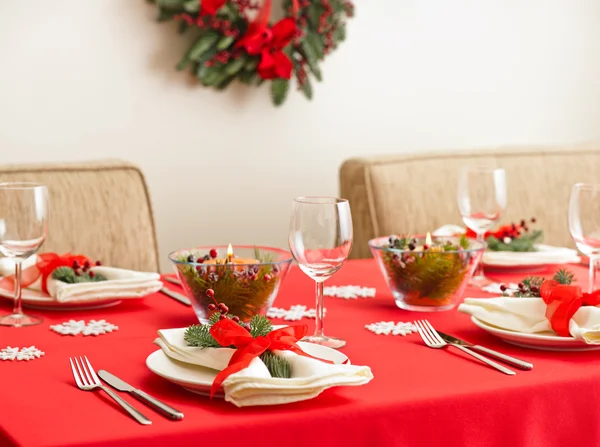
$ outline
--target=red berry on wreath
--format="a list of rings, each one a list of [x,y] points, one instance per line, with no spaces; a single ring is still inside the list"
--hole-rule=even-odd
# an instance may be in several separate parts
[[[214,296],[215,294],[213,289],[207,289],[205,293],[206,293],[206,295],[210,298],[214,298]]]
[[[95,263],[96,266],[101,266],[102,264],[103,263],[99,260],[98,259]]]
[[[86,260],[84,263],[83,268],[84,270],[88,270],[90,267],[90,262]]]
[[[209,311],[215,311],[216,309],[216,305],[214,303],[210,303],[207,307]]]
[[[524,284],[522,283],[518,283],[518,288],[520,289],[524,289]]]
[[[211,249],[209,253],[210,257],[214,259],[215,258],[218,256],[218,252],[215,248]]]
[[[76,260],[74,260],[72,264],[72,268],[75,270],[79,268],[80,266],[79,262]]]
[[[531,220],[532,223],[536,223],[536,218],[534,217],[532,217]]]
[[[80,276],[81,274],[79,270],[80,269],[74,269],[74,272],[75,276]]]
[[[503,292],[507,290],[507,286],[505,285],[501,285],[500,288],[501,291]]]
[[[267,282],[271,280],[272,278],[270,274],[266,274],[265,276],[264,274],[263,280]]]
[[[234,322],[238,323],[240,320],[241,319],[237,316],[233,316],[232,319]]]
[[[95,276],[95,275],[94,271],[89,271],[88,275],[89,275],[90,278],[94,278]]]
[[[225,314],[221,314],[219,318],[221,320],[223,320],[227,318],[227,316]]]
[[[225,314],[229,312],[229,308],[223,303],[219,303],[218,308],[221,313]]]

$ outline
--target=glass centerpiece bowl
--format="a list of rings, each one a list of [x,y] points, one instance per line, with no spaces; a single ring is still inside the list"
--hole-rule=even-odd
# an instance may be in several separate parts
[[[245,321],[250,320],[254,315],[263,314],[271,307],[277,295],[279,288],[291,265],[292,257],[290,253],[281,249],[258,246],[209,246],[178,250],[169,255],[184,289],[200,322],[206,321],[213,312],[208,306],[216,301],[206,293],[208,289],[212,289],[219,302],[227,305],[230,313]]]
[[[487,244],[463,236],[439,237],[432,238],[428,233],[425,238],[421,236],[410,237],[394,236],[376,238],[369,241],[369,247],[378,264],[399,308],[415,311],[444,311],[454,308],[462,298],[465,289],[483,255]]]

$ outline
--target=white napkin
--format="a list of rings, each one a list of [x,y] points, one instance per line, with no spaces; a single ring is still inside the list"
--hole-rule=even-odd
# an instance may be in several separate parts
[[[163,286],[158,273],[149,273],[104,266],[94,266],[90,270],[107,278],[105,281],[70,284],[55,280],[50,277],[47,280],[47,288],[50,295],[59,302],[81,302],[92,299],[109,298],[116,298],[121,299],[142,297],[160,290]],[[14,261],[3,257],[0,261],[0,276],[14,275]],[[32,290],[41,291],[41,278],[27,287]],[[37,257],[33,256],[24,262],[23,268],[34,265]]]
[[[507,266],[540,265],[556,264],[575,263],[581,262],[576,250],[571,249],[564,247],[558,247],[542,244],[534,244],[535,252],[522,252],[496,251],[486,250],[481,261],[488,266]],[[449,236],[459,234],[463,234],[467,231],[460,226],[452,225],[444,225],[433,232],[433,236]]]
[[[492,326],[511,331],[531,334],[540,333],[556,335],[552,329],[550,322],[545,318],[546,305],[541,298],[517,298],[504,297],[500,298],[467,298],[458,306],[459,311],[470,315]],[[589,344],[600,344],[600,308],[591,306],[582,306],[574,315],[570,321],[569,326],[570,333],[574,338],[582,340]]]
[[[328,388],[336,386],[356,386],[365,384],[372,380],[373,376],[369,366],[343,365],[336,365],[301,356],[289,351],[277,351],[276,354],[284,357],[291,363],[292,377],[288,379],[273,378],[260,358],[253,359],[248,368],[229,376],[222,384],[225,394],[225,400],[239,407],[261,405],[276,405],[312,399]],[[154,341],[168,357],[179,361],[209,368],[219,371],[227,367],[234,350],[226,348],[202,348],[186,346],[184,339],[185,328],[158,330],[159,337]]]

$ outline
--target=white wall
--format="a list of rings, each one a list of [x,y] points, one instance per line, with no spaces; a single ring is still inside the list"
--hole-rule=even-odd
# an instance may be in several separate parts
[[[154,23],[155,9],[143,0],[5,0],[0,3],[0,163],[122,157],[137,163],[146,171],[153,198],[164,265],[167,251],[192,245],[233,242],[286,246],[290,201],[294,196],[309,194],[336,195],[338,166],[349,156],[430,149],[477,147],[516,143],[556,144],[600,139],[600,1],[591,0],[356,0],[357,17],[350,23],[347,42],[324,64],[325,82],[316,86],[312,104],[296,93],[280,110],[270,106],[268,91],[233,88],[221,94],[190,85],[189,77],[172,69],[188,44],[175,31],[175,25]]]

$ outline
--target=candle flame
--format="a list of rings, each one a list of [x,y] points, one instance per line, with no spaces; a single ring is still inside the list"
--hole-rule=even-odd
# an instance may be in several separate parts
[[[429,246],[433,245],[432,244],[432,241],[431,234],[428,232],[426,236],[425,244]]]
[[[233,257],[233,249],[231,244],[229,244],[227,250],[227,255],[228,259],[234,258]]]

